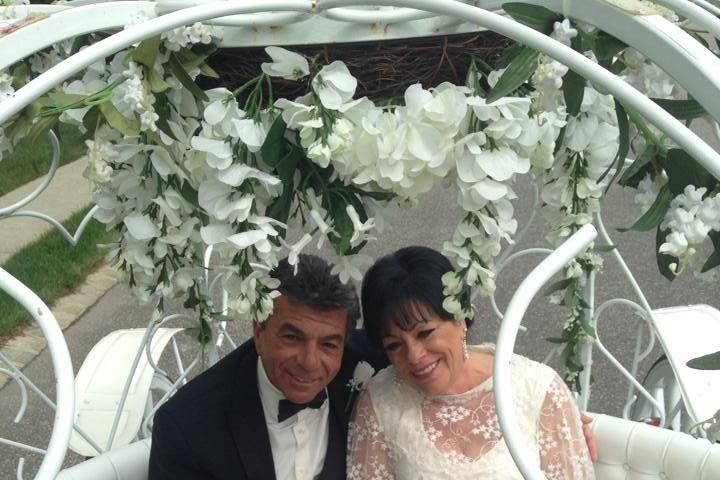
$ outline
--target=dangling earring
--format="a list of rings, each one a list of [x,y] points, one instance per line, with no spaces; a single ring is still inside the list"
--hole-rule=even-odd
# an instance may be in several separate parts
[[[469,353],[467,343],[467,326],[464,330],[463,341],[462,340],[463,354],[464,360],[468,361],[469,357]]]

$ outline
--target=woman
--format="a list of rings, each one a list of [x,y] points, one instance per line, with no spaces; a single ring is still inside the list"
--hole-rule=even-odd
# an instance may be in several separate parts
[[[359,399],[351,426],[348,449],[348,480],[487,479],[522,479],[502,438],[494,404],[492,380],[493,346],[467,346],[466,337],[470,319],[458,323],[441,307],[444,299],[441,276],[452,269],[448,260],[438,252],[424,247],[407,247],[381,259],[366,274],[362,287],[362,304],[365,327],[370,340],[385,351],[392,365],[377,374]],[[520,356],[513,358],[512,385],[518,422],[531,451],[535,452],[540,466],[549,479],[592,479],[594,475],[575,404],[562,379],[551,368]]]

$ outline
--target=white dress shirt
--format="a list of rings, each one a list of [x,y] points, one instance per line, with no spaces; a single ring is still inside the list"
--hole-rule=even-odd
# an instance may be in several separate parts
[[[327,398],[319,409],[306,408],[282,422],[278,422],[278,402],[285,398],[282,392],[273,385],[268,378],[260,358],[258,358],[257,369],[258,387],[269,436],[276,476],[276,480],[313,480],[322,470],[326,454],[329,431],[329,407]]]

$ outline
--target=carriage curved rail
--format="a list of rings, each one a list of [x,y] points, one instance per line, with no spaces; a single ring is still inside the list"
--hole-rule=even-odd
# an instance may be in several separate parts
[[[82,51],[42,74],[17,91],[14,97],[0,105],[0,124],[56,85],[92,63],[134,43],[179,26],[205,20],[219,19],[220,24],[253,24],[249,15],[267,12],[284,12],[289,20],[315,15],[343,21],[367,21],[367,15],[348,8],[356,5],[350,0],[270,0],[254,6],[238,0],[183,8],[181,2],[175,2],[179,9],[113,35]],[[450,0],[378,0],[363,3],[374,6],[413,7],[417,10],[458,18],[503,34],[540,51],[567,65],[578,73],[599,85],[644,116],[684,148],[716,177],[720,179],[720,155],[671,115],[624,82],[580,54],[541,33],[496,13]],[[708,111],[716,118],[720,118],[720,97],[714,94],[720,89],[720,77],[704,73],[697,66],[698,60],[707,61],[703,66],[710,66],[709,73],[720,72],[718,58],[708,56],[693,39],[684,37],[673,49],[674,57],[682,59],[679,64],[669,65],[657,59],[661,47],[648,40],[645,53],[657,63],[683,77],[681,83],[700,100],[707,99]],[[571,3],[558,1],[544,2],[534,0],[529,2],[542,5],[560,11],[569,6],[568,14],[581,19],[589,18],[590,12],[611,11],[610,19],[622,17],[624,26],[640,26],[649,39],[671,38],[678,33],[658,18],[641,20],[626,13],[619,13],[600,0]],[[507,361],[511,326],[515,324],[520,307],[506,310],[503,338],[498,340],[498,358]],[[589,227],[582,230],[573,244],[552,259],[553,268],[562,268],[558,262],[590,241],[595,234]],[[424,17],[407,10],[386,19],[388,24],[394,21],[421,21]],[[499,397],[507,394],[508,371],[495,371]],[[709,30],[718,34],[718,22],[690,7],[688,12],[707,24]],[[508,444],[512,443],[513,430],[500,413],[506,407],[497,409],[504,428],[509,425],[507,432]],[[149,8],[145,2],[119,2],[132,4],[136,11]],[[109,19],[102,26],[92,26],[97,30],[119,24],[117,20]],[[172,2],[157,5],[158,11],[172,10]],[[36,478],[50,478],[48,470],[42,470]],[[8,44],[18,38],[11,35],[0,40]],[[57,14],[71,18],[73,8]],[[52,330],[51,335],[62,338],[62,332]],[[683,76],[686,69],[696,74]],[[44,29],[42,21],[37,24],[38,29]],[[157,12],[147,10],[149,17]],[[658,29],[663,29],[663,35],[657,35]],[[677,2],[665,1],[668,6]],[[538,473],[528,470],[532,476]],[[93,5],[73,9],[89,8]]]

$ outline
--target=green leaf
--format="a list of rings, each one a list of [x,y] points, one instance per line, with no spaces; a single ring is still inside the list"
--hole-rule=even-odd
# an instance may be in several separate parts
[[[665,162],[663,164],[669,179],[668,185],[674,196],[681,194],[687,185],[693,185],[697,187],[706,187],[713,188],[716,182],[713,176],[701,165],[692,158],[688,153],[681,149],[675,148],[668,151]]]
[[[568,71],[563,78],[563,93],[567,108],[568,115],[573,116],[577,116],[580,111],[581,106],[584,95],[584,90],[586,83],[586,79],[572,70],[568,70]]]
[[[212,331],[210,326],[204,318],[200,320],[200,324],[198,327],[186,328],[183,332],[196,340],[201,344],[205,345],[212,341]]]
[[[710,354],[695,358],[687,362],[687,366],[691,368],[703,370],[720,370],[720,351]]]
[[[170,88],[170,85],[164,80],[163,76],[159,74],[160,73],[153,69],[146,69],[146,77],[151,91],[155,93],[161,93],[165,91]]]
[[[656,263],[661,274],[670,281],[675,280],[675,275],[670,268],[670,263],[677,263],[678,259],[673,256],[662,253],[659,253],[659,248],[665,241],[666,236],[669,234],[669,229],[661,229],[659,225],[656,231],[656,245],[655,249],[656,255]]]
[[[301,149],[294,147],[288,152],[276,166],[276,170],[280,179],[283,184],[283,193],[270,204],[266,211],[266,215],[286,224],[289,218],[295,191],[294,178],[297,165],[302,158],[304,154]],[[282,233],[281,236],[284,237],[284,229],[281,229]]]
[[[604,32],[599,32],[594,42],[594,46],[593,50],[599,63],[606,68],[610,65],[614,57],[624,50],[628,45],[616,38]]]
[[[660,140],[648,126],[644,118],[639,114],[626,106],[623,107],[627,113],[629,118],[642,133],[646,140],[655,145],[658,149],[663,154],[667,151],[667,147]]]
[[[514,43],[513,44],[503,50],[503,51],[498,58],[495,63],[495,68],[500,69],[508,67],[510,64],[517,56],[522,51],[523,47],[520,44]]]
[[[649,143],[641,153],[623,173],[619,181],[620,185],[629,185],[630,180],[643,170],[643,168],[650,163],[657,153],[656,147]]]
[[[100,110],[98,106],[94,106],[89,109],[83,117],[83,125],[90,134],[92,135],[99,126],[99,121],[101,114]]]
[[[156,36],[143,41],[132,51],[131,56],[132,60],[147,67],[152,71],[160,48],[161,40],[161,36]]]
[[[205,76],[216,79],[220,78],[220,75],[211,67],[206,63],[203,63],[199,68],[200,68],[200,70]]]
[[[596,334],[595,330],[589,322],[587,318],[587,315],[581,315],[580,322],[582,328],[585,333],[589,336],[595,339],[596,335]],[[590,307],[586,307],[584,308],[588,308]]]
[[[605,192],[606,192],[622,172],[624,166],[626,161],[630,146],[629,131],[629,125],[628,116],[620,102],[616,100],[615,105],[616,116],[618,124],[619,134],[619,142],[618,151],[611,165],[615,165],[616,170],[614,175],[606,187]],[[601,176],[598,181],[601,181],[610,170],[610,166]]]
[[[334,223],[334,227],[339,236],[333,243],[337,254],[342,255],[347,254],[351,247],[350,239],[353,233],[353,227],[352,222],[347,213],[346,208],[346,202],[342,196],[329,192],[325,194],[332,197],[332,206],[331,211]]]
[[[617,247],[614,245],[604,244],[606,245],[595,245],[593,248],[594,251],[599,252],[609,252],[615,250]]]
[[[667,184],[664,184],[658,195],[648,211],[643,214],[630,228],[617,229],[622,232],[629,230],[640,231],[645,231],[650,230],[658,226],[662,221],[669,208],[671,200],[674,196]]]
[[[138,136],[140,129],[137,119],[130,119],[126,117],[110,102],[99,103],[100,111],[110,126],[124,135],[129,136]]]
[[[708,234],[712,241],[714,248],[713,252],[702,266],[701,273],[708,271],[720,265],[720,232],[712,231]]]
[[[180,190],[182,197],[192,205],[197,207],[198,203],[198,191],[191,186],[189,182],[184,182]]]
[[[269,167],[274,167],[288,154],[288,143],[284,136],[287,127],[280,114],[275,120],[272,125],[260,150],[264,161]]]
[[[701,268],[701,273],[706,272],[720,265],[720,250],[715,249],[708,258]]]
[[[571,285],[575,278],[567,278],[557,281],[550,285],[543,291],[543,295],[546,296],[550,295],[555,292],[566,288]]]
[[[179,61],[175,54],[171,54],[168,62],[167,63],[168,70],[176,77],[181,84],[197,98],[204,101],[208,101],[209,99],[206,94],[194,81],[189,75],[183,66]]]
[[[550,343],[557,344],[561,344],[565,343],[565,340],[563,338],[557,337],[546,337],[545,340]]]
[[[528,79],[536,70],[539,56],[539,52],[528,47],[524,47],[521,51],[503,73],[494,87],[490,90],[486,99],[487,103],[491,103],[512,92],[525,83]]]
[[[541,6],[523,3],[506,3],[502,5],[503,10],[514,19],[534,29],[542,32],[548,34],[552,32],[554,22],[558,21],[562,21],[562,16],[553,11]]]
[[[673,116],[679,120],[690,120],[706,116],[707,113],[703,106],[693,99],[682,100],[662,99],[653,98],[652,100]]]

